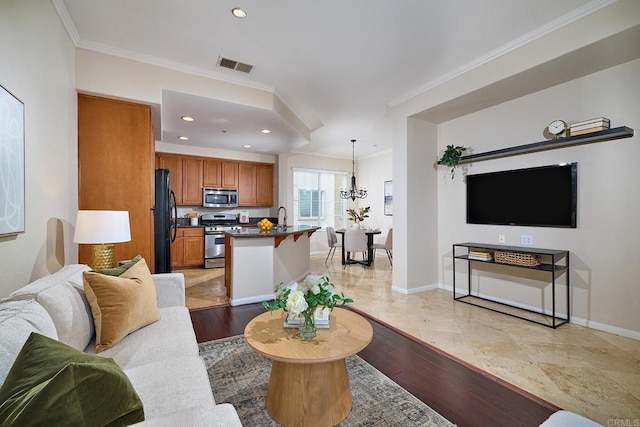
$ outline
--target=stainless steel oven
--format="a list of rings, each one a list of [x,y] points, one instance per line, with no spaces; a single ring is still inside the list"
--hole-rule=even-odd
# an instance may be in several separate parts
[[[207,231],[205,226],[205,268],[215,268],[224,267],[225,247],[225,236],[224,232],[213,231]]]
[[[205,268],[217,268],[224,267],[225,261],[225,232],[238,228],[235,214],[203,214],[201,217],[201,222],[204,226],[205,234],[204,253],[205,251]]]

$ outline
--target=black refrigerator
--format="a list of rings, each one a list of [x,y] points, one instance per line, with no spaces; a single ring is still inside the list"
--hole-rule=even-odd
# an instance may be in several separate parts
[[[171,243],[176,239],[177,226],[176,222],[177,218],[177,211],[175,194],[170,188],[169,184],[170,180],[169,169],[156,169],[155,174],[155,195],[154,218],[155,272],[156,273],[166,273],[171,272]]]

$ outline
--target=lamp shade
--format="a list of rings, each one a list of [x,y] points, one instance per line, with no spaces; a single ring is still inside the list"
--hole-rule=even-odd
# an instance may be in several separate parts
[[[79,210],[77,216],[76,225],[73,242],[75,243],[86,244],[98,244],[127,242],[131,240],[129,220],[129,211],[89,210]]]

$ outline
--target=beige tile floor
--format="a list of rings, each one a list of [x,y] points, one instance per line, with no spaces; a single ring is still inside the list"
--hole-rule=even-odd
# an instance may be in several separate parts
[[[354,307],[396,327],[411,335],[515,385],[558,406],[583,415],[606,426],[619,425],[640,425],[640,341],[635,340],[571,324],[562,325],[556,330],[481,308],[453,301],[451,292],[439,289],[406,296],[391,290],[391,268],[386,256],[379,256],[370,268],[350,264],[344,270],[337,253],[332,262],[324,265],[324,256],[312,256],[312,273],[328,275],[338,289],[355,300]]]
[[[338,289],[355,300],[355,307],[489,373],[505,380],[560,407],[583,415],[606,426],[640,425],[640,341],[570,324],[553,329],[459,302],[454,302],[450,292],[438,289],[411,295],[404,295],[391,290],[392,272],[386,256],[379,255],[371,267],[365,268],[359,265],[350,265],[343,269],[338,252],[329,264],[324,265],[325,255],[311,256],[311,270],[313,274],[327,275]],[[198,281],[198,272],[187,272],[187,304],[191,308],[224,304],[223,268],[214,273],[209,270],[200,270],[201,274],[217,276]]]
[[[174,271],[183,273],[185,277],[186,297],[186,306],[190,309],[196,309],[224,305],[228,305],[229,302],[224,281],[224,268],[217,268],[213,269],[192,269],[176,270]]]

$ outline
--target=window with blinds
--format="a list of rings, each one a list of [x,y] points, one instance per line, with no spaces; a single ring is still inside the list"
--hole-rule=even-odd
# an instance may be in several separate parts
[[[294,225],[312,225],[324,228],[328,226],[336,228],[342,228],[346,222],[346,201],[340,198],[340,189],[346,185],[347,176],[346,172],[340,172],[306,169],[293,169]]]

